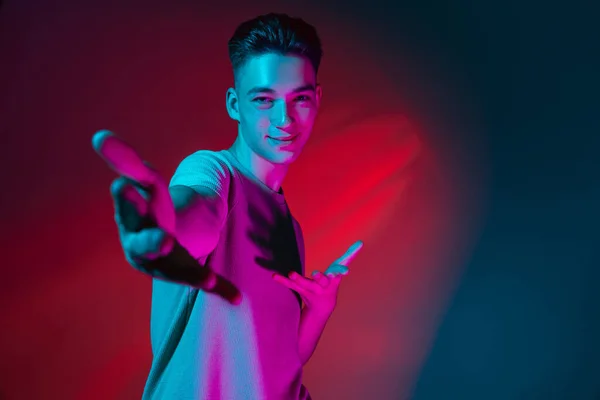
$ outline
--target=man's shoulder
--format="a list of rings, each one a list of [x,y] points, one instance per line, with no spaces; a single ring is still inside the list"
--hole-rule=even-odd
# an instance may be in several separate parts
[[[184,157],[180,164],[180,165],[188,163],[216,162],[222,164],[229,164],[228,159],[225,153],[227,150],[214,150],[200,149]]]
[[[198,150],[186,156],[179,164],[172,178],[171,185],[181,184],[184,185],[193,185],[206,180],[223,182],[229,180],[234,175],[234,170],[225,150],[216,151],[212,150]]]
[[[229,158],[226,150],[210,150],[200,149],[186,156],[178,165],[177,170],[194,170],[199,172],[206,171],[215,170],[221,173],[233,173],[233,166]]]

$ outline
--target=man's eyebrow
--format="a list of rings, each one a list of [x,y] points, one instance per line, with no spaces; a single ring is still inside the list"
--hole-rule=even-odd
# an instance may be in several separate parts
[[[273,94],[276,92],[274,89],[267,87],[262,87],[258,86],[260,87],[255,87],[249,90],[247,93],[248,96],[254,95],[260,93],[266,93]],[[292,91],[292,93],[296,93],[308,91],[316,91],[315,85],[311,84],[307,84],[296,88]]]
[[[275,90],[267,87],[255,87],[251,89],[246,93],[248,94],[249,96],[260,93],[275,93]]]
[[[316,89],[314,85],[312,84],[308,84],[301,86],[293,90],[293,93],[296,93],[308,91],[316,91]]]

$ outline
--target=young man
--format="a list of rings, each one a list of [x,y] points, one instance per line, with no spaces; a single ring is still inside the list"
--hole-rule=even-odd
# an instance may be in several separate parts
[[[347,265],[363,244],[356,243],[324,272],[304,278],[304,245],[300,227],[289,211],[281,185],[291,163],[299,156],[311,133],[323,92],[316,79],[322,53],[320,41],[314,28],[302,20],[279,14],[268,14],[240,24],[228,44],[235,85],[227,91],[226,106],[230,117],[238,124],[238,137],[230,148],[219,152],[197,151],[183,160],[168,185],[122,141],[107,131],[97,132],[93,142],[95,149],[121,176],[112,187],[121,242],[127,259],[135,267],[153,277],[151,339],[154,358],[144,393],[143,399],[221,399],[225,400],[306,399],[311,398],[302,383],[302,367],[312,355],[327,321],[333,311],[342,275],[348,272]]]

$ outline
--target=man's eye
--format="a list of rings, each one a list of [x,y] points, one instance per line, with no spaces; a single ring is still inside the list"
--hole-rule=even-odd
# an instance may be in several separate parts
[[[306,101],[310,101],[310,97],[305,95],[301,95],[296,98],[296,101],[300,101],[302,102]]]
[[[271,102],[271,99],[267,97],[258,97],[254,99],[254,102],[256,102],[260,104],[267,104]]]

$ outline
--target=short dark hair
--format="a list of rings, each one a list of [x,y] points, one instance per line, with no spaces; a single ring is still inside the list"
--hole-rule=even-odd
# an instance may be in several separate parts
[[[304,56],[308,58],[317,73],[323,53],[320,39],[315,28],[302,19],[291,17],[287,14],[269,13],[244,22],[239,25],[228,43],[229,56],[234,73],[247,62],[250,57],[256,56],[268,53],[275,53],[283,55],[291,54]]]

